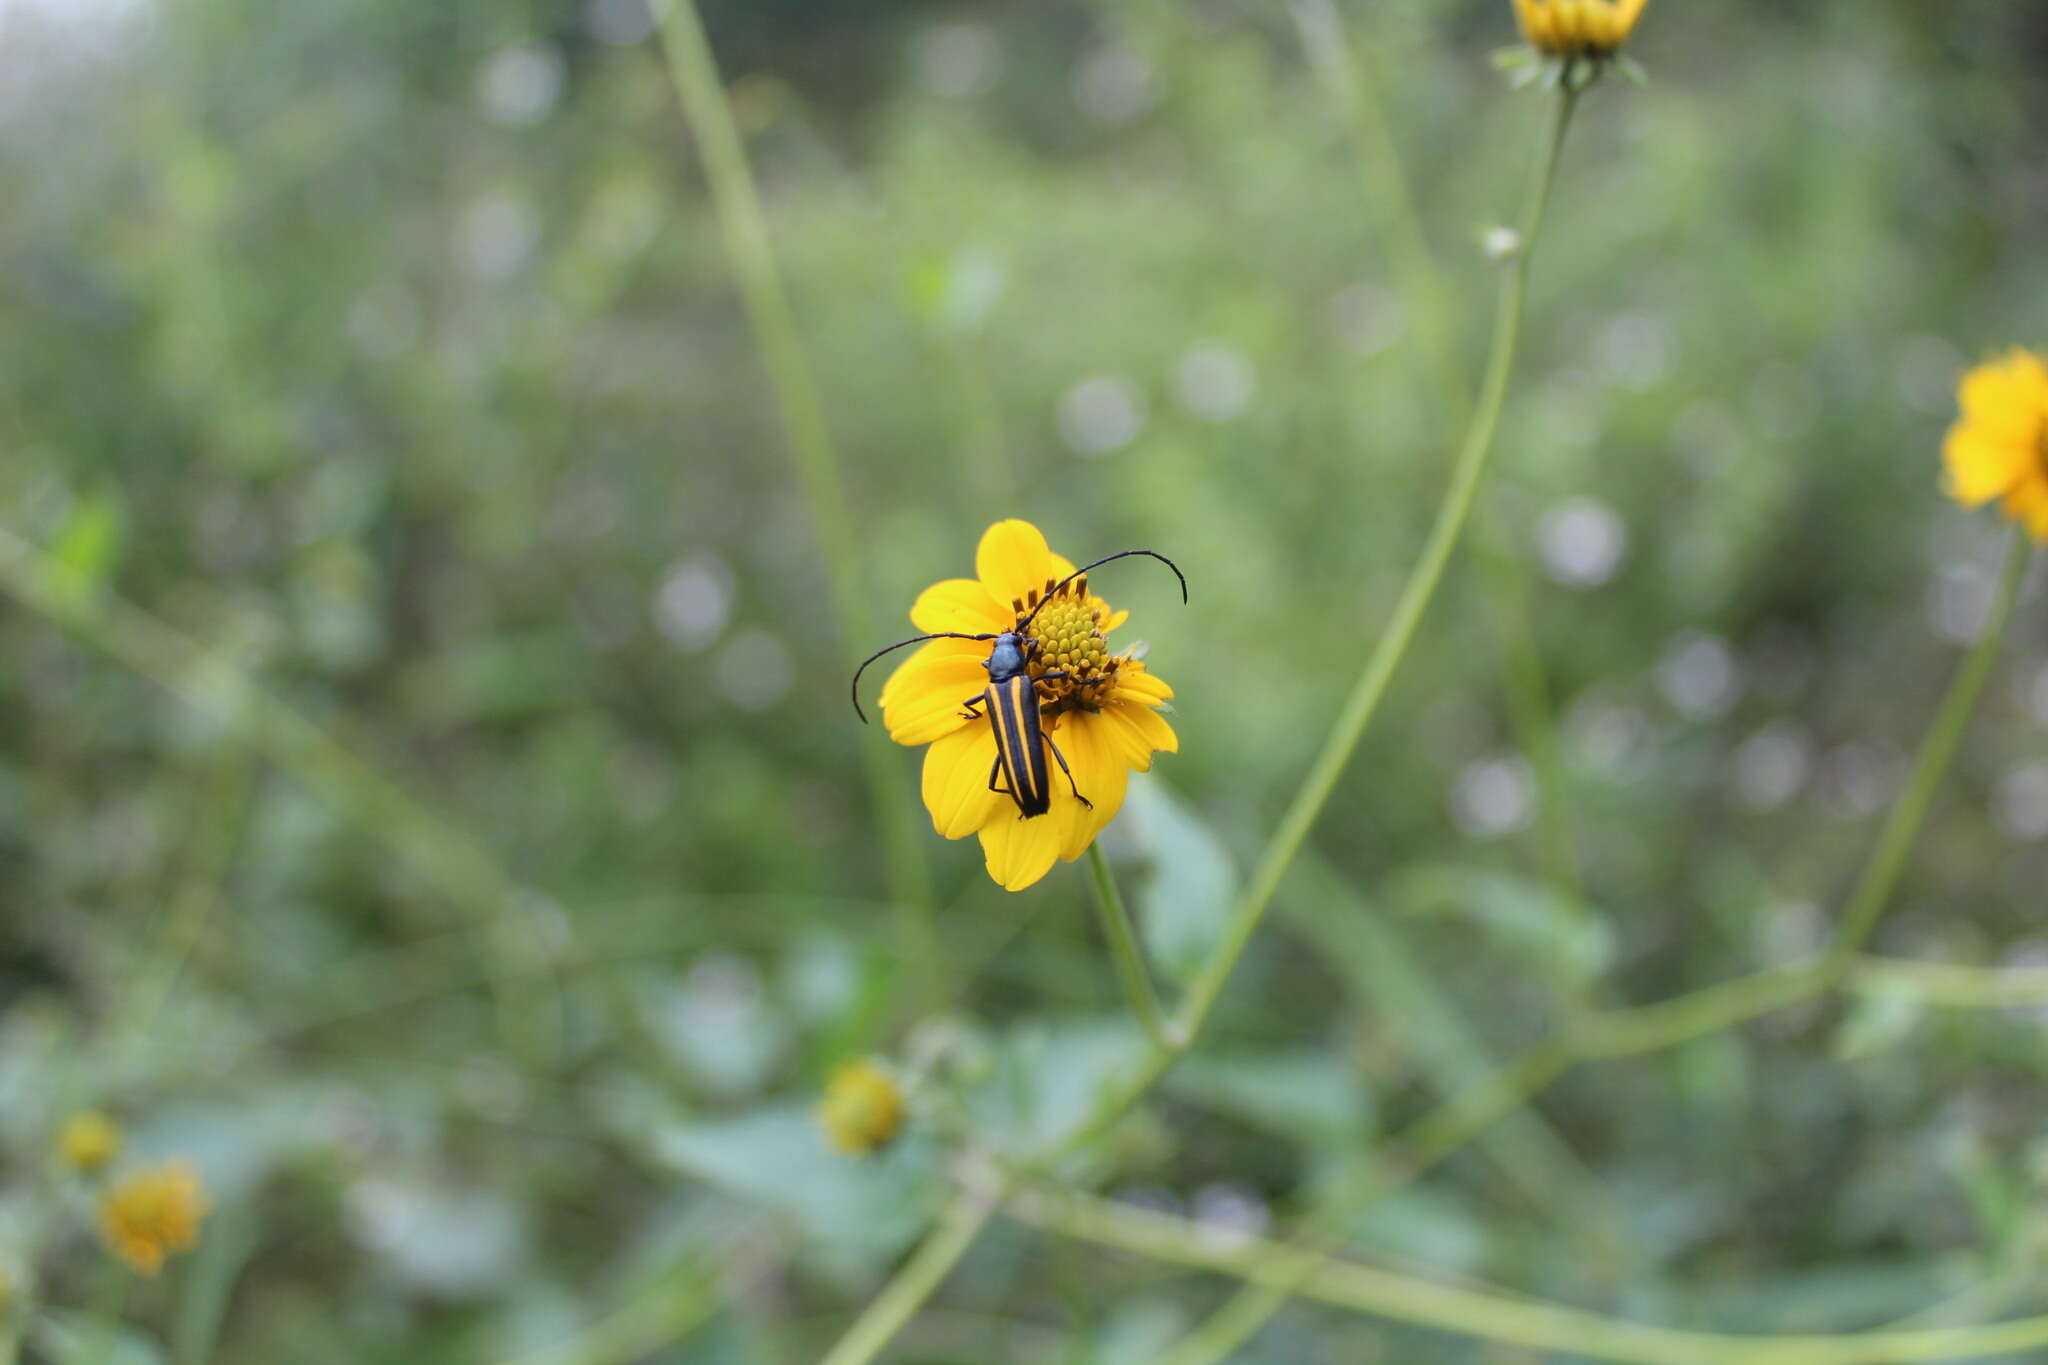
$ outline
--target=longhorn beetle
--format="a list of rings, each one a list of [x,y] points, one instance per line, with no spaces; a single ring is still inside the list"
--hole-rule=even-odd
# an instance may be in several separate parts
[[[1045,815],[1051,805],[1045,750],[1057,760],[1075,797],[1092,808],[1092,804],[1078,790],[1067,762],[1050,736],[1043,732],[1036,683],[1070,676],[1064,671],[1051,671],[1033,679],[1027,667],[1039,644],[1028,632],[1038,613],[1068,586],[1096,567],[1124,557],[1147,556],[1166,564],[1179,581],[1185,604],[1188,589],[1181,571],[1166,556],[1139,548],[1111,554],[1081,567],[1057,582],[1011,630],[989,634],[934,632],[899,641],[869,656],[856,670],[850,687],[855,713],[866,723],[858,698],[859,679],[869,665],[894,650],[932,639],[947,638],[994,642],[989,659],[982,663],[990,678],[986,689],[962,702],[967,719],[980,719],[984,707],[996,740],[996,758],[989,777],[989,790],[1012,796],[1022,819]],[[1103,682],[1104,678],[1074,679],[1077,688]],[[1008,780],[1007,789],[995,786],[999,774]]]

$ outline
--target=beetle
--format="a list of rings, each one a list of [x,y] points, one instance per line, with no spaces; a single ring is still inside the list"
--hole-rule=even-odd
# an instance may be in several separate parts
[[[989,776],[989,790],[1011,796],[1023,820],[1047,814],[1051,802],[1046,752],[1048,748],[1065,775],[1074,796],[1092,809],[1092,803],[1079,792],[1065,758],[1043,729],[1036,684],[1069,675],[1061,669],[1032,678],[1028,666],[1039,644],[1029,630],[1038,613],[1066,588],[1094,568],[1121,558],[1141,556],[1157,559],[1174,573],[1187,602],[1186,577],[1171,560],[1151,550],[1131,549],[1108,555],[1076,570],[1057,582],[1011,630],[995,633],[932,632],[896,642],[869,656],[856,670],[851,683],[852,703],[863,724],[867,719],[858,699],[858,684],[867,667],[889,653],[912,644],[942,638],[993,642],[989,658],[982,665],[990,677],[986,688],[963,702],[963,715],[970,720],[987,715],[996,741],[996,757]],[[1100,677],[1073,680],[1083,687],[1103,681]],[[998,775],[1007,779],[1008,788],[996,787]]]

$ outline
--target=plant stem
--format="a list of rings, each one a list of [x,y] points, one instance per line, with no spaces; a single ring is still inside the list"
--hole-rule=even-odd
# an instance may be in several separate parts
[[[1164,1016],[1128,912],[1099,843],[1090,844],[1088,852],[1097,909],[1118,975],[1132,1009],[1154,1048],[1171,1051],[1177,1045],[1166,1033]]]
[[[2016,532],[1991,613],[1951,684],[1916,758],[1915,770],[1858,881],[1834,947],[1812,964],[1766,970],[1653,1004],[1585,1015],[1559,1039],[1539,1045],[1491,1076],[1467,1088],[1417,1123],[1394,1145],[1404,1153],[1399,1166],[1318,1210],[1319,1228],[1356,1215],[1365,1206],[1447,1156],[1517,1109],[1580,1061],[1654,1051],[1707,1035],[1819,994],[1856,972],[1912,981],[1920,976],[1904,964],[1873,964],[1855,955],[1874,927],[1893,889],[2001,646],[2031,554],[2024,536]],[[1161,1365],[1207,1365],[1232,1349],[1282,1306],[1297,1282],[1312,1271],[1300,1260],[1292,1262],[1296,1282],[1271,1269],[1162,1361]],[[1949,988],[1949,998],[1990,985],[1960,969],[1935,970],[1928,978]],[[1311,1240],[1320,1247],[1328,1237],[1324,1232]]]
[[[1445,287],[1381,94],[1372,54],[1354,50],[1331,0],[1291,0],[1290,7],[1309,65],[1346,118],[1365,188],[1364,202],[1383,241],[1388,264],[1415,327],[1424,372],[1448,421],[1463,413],[1470,402],[1457,363]],[[1483,525],[1482,559],[1487,586],[1502,621],[1506,686],[1515,740],[1529,758],[1538,783],[1538,817],[1550,871],[1563,900],[1583,913],[1585,897],[1569,814],[1568,789],[1540,648],[1529,621],[1524,565],[1515,554],[1496,498],[1490,508],[1490,530]]]
[[[869,1365],[914,1315],[956,1265],[1006,1194],[1006,1188],[978,1191],[963,1187],[940,1215],[931,1232],[880,1293],[823,1358],[819,1365]]]
[[[1539,1352],[1645,1365],[1863,1365],[1979,1358],[2037,1349],[2048,1344],[2048,1315],[1967,1328],[1789,1336],[1739,1336],[1654,1327],[1518,1296],[1474,1290],[1342,1260],[1313,1256],[1281,1243],[1250,1236],[1226,1239],[1211,1235],[1189,1220],[1083,1195],[1049,1195],[1030,1192],[1011,1200],[1010,1213],[1031,1226],[1168,1263],[1230,1275],[1257,1284],[1298,1285],[1303,1296],[1359,1313]]]
[[[693,0],[661,0],[655,6],[669,70],[697,147],[761,360],[776,393],[780,416],[820,544],[842,652],[849,662],[860,658],[873,631],[860,586],[862,560],[835,450],[821,400],[798,337],[743,144],[735,126],[708,38]],[[929,878],[914,817],[887,736],[871,728],[864,732],[861,750],[896,913],[900,948],[910,966],[919,998],[933,1006],[942,999],[942,968]]]
[[[1828,956],[1830,980],[1841,975],[1870,936],[1894,888],[2000,648],[2031,557],[2030,543],[2024,530],[2013,531],[1994,605],[1985,625],[1943,701],[1932,726],[1921,745],[1905,792],[1890,812],[1878,844],[1845,909]]]
[[[1544,212],[1577,96],[1570,88],[1561,88],[1542,143],[1517,246],[1503,282],[1491,352],[1479,403],[1459,452],[1450,486],[1419,560],[1414,566],[1390,620],[1316,760],[1276,830],[1217,947],[1191,983],[1178,1015],[1181,1033],[1192,1039],[1200,1030],[1369,725],[1432,600],[1473,507],[1498,424],[1512,371],[1523,316],[1529,258]]]

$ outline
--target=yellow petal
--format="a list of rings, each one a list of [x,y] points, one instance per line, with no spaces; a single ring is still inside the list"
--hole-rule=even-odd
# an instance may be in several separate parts
[[[1625,40],[1632,32],[1648,0],[1617,0],[1617,15],[1618,39]]]
[[[1130,694],[1132,698],[1148,705],[1154,705],[1171,699],[1174,695],[1173,689],[1162,679],[1138,666],[1126,664],[1118,671],[1118,695]]]
[[[2043,374],[2040,361],[2026,352],[2016,351],[1999,360],[1976,367],[1965,375],[1959,387],[1959,404],[1966,424],[1984,434],[2027,444],[2038,438],[2044,419],[2048,419],[2048,375]]]
[[[993,633],[1008,629],[1014,622],[1014,617],[999,607],[979,580],[961,578],[945,580],[932,586],[919,595],[911,610],[911,619],[921,632]]]
[[[1001,807],[1015,808],[1009,798],[989,790],[989,777],[996,760],[996,746],[987,720],[967,724],[932,743],[925,754],[921,794],[938,833],[949,840],[962,838],[1002,815]]]
[[[1125,766],[1141,771],[1149,771],[1153,751],[1178,752],[1177,734],[1160,714],[1146,707],[1117,701],[1104,708],[1094,719],[1101,723],[1105,739]]]
[[[2037,543],[2048,542],[2048,478],[2025,481],[2017,485],[2005,499],[2003,510],[2006,516],[2024,527],[2031,538]]]
[[[1003,608],[1034,590],[1043,591],[1049,583],[1074,572],[1072,563],[1052,553],[1039,529],[1027,522],[1012,519],[993,524],[981,538],[976,557],[976,574],[994,602]]]
[[[1049,815],[1030,819],[1020,818],[1012,805],[995,815],[979,832],[987,869],[992,879],[1009,891],[1023,890],[1043,877],[1056,860],[1061,846],[1061,828]]]
[[[1085,804],[1068,792],[1063,801],[1057,795],[1050,816],[1062,819],[1060,858],[1070,862],[1079,858],[1119,811],[1127,791],[1129,768],[1122,760],[1109,727],[1104,722],[1104,714],[1073,713],[1055,735],[1073,773],[1074,785],[1089,804]]]
[[[2037,457],[2025,446],[2009,440],[1985,435],[1977,428],[1958,423],[1944,441],[1943,456],[1950,494],[1965,506],[1976,507],[2008,492],[2024,477]]]
[[[881,693],[881,710],[892,741],[912,746],[928,743],[967,724],[963,711],[967,700],[982,693],[987,684],[983,648],[967,641],[934,641],[926,644],[892,674]]]

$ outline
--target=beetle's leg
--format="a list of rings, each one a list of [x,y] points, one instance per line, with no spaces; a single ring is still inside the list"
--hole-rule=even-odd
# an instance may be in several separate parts
[[[1094,804],[1079,793],[1070,769],[1062,753],[1049,734],[1043,738],[1064,773],[1068,778],[1072,794],[1085,806],[1092,810]]]
[[[1055,679],[1067,678],[1069,674],[1063,670],[1056,670],[1037,676],[1032,682],[1034,693],[1039,685]]]
[[[964,709],[961,713],[964,719],[974,720],[982,718],[981,713],[973,709],[978,705],[983,704],[986,699],[986,692],[975,694],[963,703]]]

